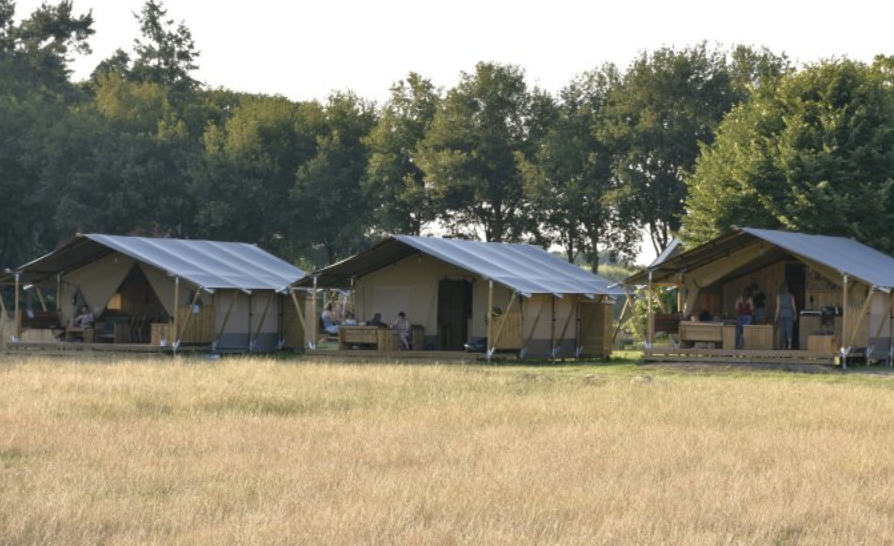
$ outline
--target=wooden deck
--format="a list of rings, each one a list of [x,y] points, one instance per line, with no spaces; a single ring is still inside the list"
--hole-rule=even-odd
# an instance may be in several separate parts
[[[804,350],[735,350],[713,349],[683,348],[662,347],[643,350],[643,360],[650,362],[690,362],[713,363],[758,364],[821,364],[832,365],[836,364],[837,353],[819,352],[812,352]]]
[[[461,351],[385,351],[354,349],[350,350],[332,349],[314,349],[305,351],[305,355],[315,357],[346,359],[377,360],[418,360],[452,362],[473,362],[485,360],[485,355],[481,353],[472,353]]]
[[[28,351],[26,352],[60,353],[87,352],[118,353],[169,354],[174,352],[171,346],[164,347],[148,344],[87,343],[81,342],[7,342],[5,351],[9,352]],[[178,353],[211,350],[211,346],[206,344],[198,345],[188,345],[182,344],[178,349]]]

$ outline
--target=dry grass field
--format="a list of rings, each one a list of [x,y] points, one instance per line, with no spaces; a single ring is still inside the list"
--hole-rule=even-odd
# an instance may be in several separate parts
[[[643,371],[630,365],[553,367],[323,364],[304,360],[249,359],[100,361],[0,356],[0,544],[337,544],[894,544],[894,379],[770,372],[698,374],[648,370],[649,380],[638,380]]]

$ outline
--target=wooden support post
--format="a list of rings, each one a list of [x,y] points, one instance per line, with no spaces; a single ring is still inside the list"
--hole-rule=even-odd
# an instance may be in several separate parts
[[[261,330],[265,322],[267,314],[271,304],[275,297],[275,292],[271,292],[271,293],[266,303],[260,320],[252,340],[250,343],[250,351],[252,351],[257,343],[258,338]]]
[[[532,339],[538,325],[543,312],[546,306],[546,302],[543,302],[540,307],[536,316],[535,317],[532,327],[528,336],[525,341],[526,349]]]
[[[654,341],[654,325],[653,302],[653,274],[652,270],[648,270],[648,299],[647,303],[648,315],[648,322],[647,326],[648,330],[647,335],[646,347],[651,349]]]
[[[173,330],[175,334],[179,331],[179,294],[180,280],[179,276],[175,276],[174,282],[175,282],[173,301]],[[174,354],[176,354],[178,347],[176,340],[171,340]]]
[[[41,306],[43,312],[47,312],[48,310],[41,288],[39,285],[35,285],[34,288],[35,289],[38,296],[38,299]]]
[[[551,294],[551,321],[550,354],[552,360],[555,356],[556,352],[555,337],[555,325],[556,319],[555,300],[556,302],[555,294]]]
[[[890,322],[890,317],[892,310],[892,305],[894,305],[894,298],[891,298],[889,293],[889,303],[887,307],[886,313],[882,316],[878,327],[871,341],[871,346],[870,353],[874,352],[875,345],[876,345],[884,327],[887,319],[888,322]]]
[[[871,306],[871,302],[875,287],[872,287],[867,295],[866,300],[860,312],[858,319],[851,332],[848,341],[847,346],[849,350],[852,346],[858,332]]]
[[[561,350],[561,345],[564,341],[567,330],[573,316],[574,316],[578,306],[580,297],[578,294],[575,298],[568,316],[563,326],[558,342],[556,349],[557,356]]]
[[[842,343],[840,351],[842,362],[842,368],[847,369],[847,359],[849,348],[845,346],[845,337],[848,330],[848,281],[848,276],[845,272],[842,276],[843,280],[843,295],[842,318],[842,338],[841,343]]]
[[[61,302],[62,297],[61,288],[61,275],[57,275],[56,291],[55,298],[56,310],[59,315],[61,321],[61,309],[62,311]]]
[[[514,291],[508,305],[506,310],[503,316],[505,320],[502,320],[498,329],[492,342],[491,342],[489,337],[489,353],[492,354],[495,352],[497,344],[499,340],[506,322],[505,317],[507,317],[518,295],[518,293]]]
[[[354,277],[351,277],[350,282],[349,307],[352,314],[354,314],[356,319],[356,313],[355,290],[355,281]]]
[[[14,294],[14,325],[15,341],[19,341],[21,337],[21,329],[22,331],[21,320],[20,305],[19,301],[20,297],[20,273],[15,273]]]
[[[182,325],[180,325],[180,329],[176,331],[176,337],[174,343],[175,349],[179,347],[183,334],[186,330],[191,320],[193,314],[192,310],[197,303],[202,291],[201,286],[196,289],[195,295],[189,307],[186,319]]]
[[[894,366],[894,317],[891,316],[891,311],[888,315],[889,331],[889,343],[888,366]],[[894,309],[894,290],[892,290],[889,296],[890,301],[889,305],[889,309]]]
[[[227,308],[224,319],[219,330],[216,335],[212,346],[213,350],[216,350],[221,338],[223,333],[225,330],[229,320],[233,308],[237,299],[239,292],[233,289],[231,300]]]
[[[626,315],[627,311],[630,307],[630,298],[626,298],[620,314],[618,323],[614,330],[612,338],[612,343],[614,343],[619,332],[623,325]]]
[[[312,317],[310,320],[310,333],[311,333],[309,345],[312,349],[316,348],[317,336],[317,293],[318,279],[316,275],[313,278],[312,305]]]
[[[490,362],[492,355],[490,348],[493,344],[493,280],[489,280],[488,291],[488,303],[486,315],[487,324],[486,325],[487,348],[486,355],[487,361]]]
[[[248,341],[248,349],[251,353],[252,338],[253,320],[253,292],[249,291],[248,296]]]
[[[677,313],[682,314],[683,310],[683,279],[682,281],[683,274],[679,272],[678,276],[677,291]]]
[[[0,311],[1,315],[4,319],[8,318],[7,311],[7,309],[3,300],[2,296],[2,292],[0,292]]]
[[[290,295],[292,300],[301,326],[301,330],[304,334],[304,337],[307,338],[308,331],[307,330],[305,318],[297,296],[295,292],[294,288],[290,288]],[[307,346],[307,339],[305,339],[304,345]]]

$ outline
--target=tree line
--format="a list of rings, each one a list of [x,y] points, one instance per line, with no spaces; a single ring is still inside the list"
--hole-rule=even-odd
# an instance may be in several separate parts
[[[91,14],[76,14],[71,1],[45,5],[18,21],[13,0],[0,1],[0,267],[12,267],[47,251],[81,231],[247,241],[307,267],[321,266],[349,256],[387,233],[419,234],[435,228],[451,236],[562,247],[569,260],[583,260],[597,270],[600,254],[628,260],[644,232],[659,252],[678,234],[690,242],[702,242],[735,224],[821,231],[855,236],[891,252],[894,246],[885,228],[892,214],[892,60],[881,56],[871,65],[839,58],[797,68],[783,55],[742,45],[727,49],[700,44],[641,53],[624,71],[609,63],[577,76],[555,95],[529,85],[521,66],[482,61],[445,91],[417,72],[395,83],[385,104],[376,104],[349,91],[336,91],[323,101],[302,101],[203,86],[193,78],[200,56],[187,25],[175,22],[159,0],[148,0],[137,15],[141,36],[98,64],[88,81],[73,82],[69,64],[74,55],[88,53],[94,25]]]

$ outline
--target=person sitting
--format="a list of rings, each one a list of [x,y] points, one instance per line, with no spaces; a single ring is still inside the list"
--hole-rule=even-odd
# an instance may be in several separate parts
[[[95,318],[92,312],[87,305],[81,305],[80,314],[72,318],[68,327],[75,328],[91,328],[95,322]]]
[[[391,328],[397,332],[400,337],[401,349],[408,350],[411,346],[410,342],[411,338],[411,325],[404,312],[398,312],[398,318],[392,323]]]
[[[358,322],[354,315],[351,311],[347,311],[343,320],[342,325],[347,326],[357,326]]]
[[[326,306],[321,315],[323,329],[327,334],[334,335],[338,334],[339,323],[334,314],[332,304],[330,301]]]
[[[365,326],[374,326],[380,328],[386,328],[389,326],[380,319],[382,318],[380,313],[375,313],[371,319],[366,321]]]

